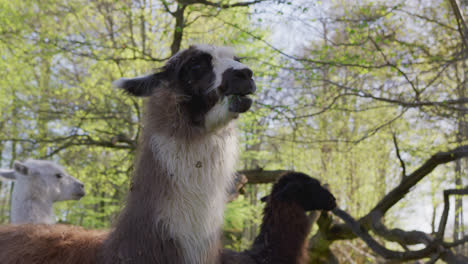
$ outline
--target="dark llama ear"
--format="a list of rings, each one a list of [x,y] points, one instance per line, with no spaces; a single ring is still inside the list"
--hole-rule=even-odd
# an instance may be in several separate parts
[[[13,166],[14,170],[21,174],[26,175],[30,174],[29,173],[29,169],[26,164],[23,163],[18,161],[14,161]]]
[[[159,86],[161,82],[162,76],[163,78],[163,73],[157,73],[144,76],[132,78],[122,78],[113,82],[114,86],[122,89],[126,92],[132,95],[140,97],[150,96],[153,92],[153,90]]]
[[[267,195],[265,196],[260,199],[262,203],[263,202],[266,202],[269,197],[269,195]]]
[[[291,196],[298,191],[299,187],[296,183],[292,182],[289,182],[278,191],[276,192],[271,194],[273,198],[278,200],[281,201],[286,202],[291,200]]]

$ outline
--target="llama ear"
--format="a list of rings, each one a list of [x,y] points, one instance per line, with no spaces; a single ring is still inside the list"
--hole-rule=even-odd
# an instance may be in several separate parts
[[[29,173],[29,169],[27,165],[23,163],[18,161],[14,161],[14,162],[13,166],[15,171],[23,175],[28,175]]]
[[[273,194],[273,198],[278,200],[281,201],[288,201],[291,199],[291,195],[296,192],[298,188],[297,184],[293,183],[289,182],[291,183],[288,183],[280,189],[280,190]]]
[[[163,73],[158,73],[154,74],[132,78],[122,78],[113,82],[114,86],[122,89],[126,92],[132,95],[140,97],[150,96],[153,92],[153,90],[159,86],[161,82],[162,76],[163,78]]]
[[[14,170],[6,170],[0,169],[0,176],[1,176],[7,179],[14,180],[16,179],[15,172]]]
[[[267,195],[265,196],[260,199],[262,203],[263,202],[266,202],[269,197],[269,195]]]

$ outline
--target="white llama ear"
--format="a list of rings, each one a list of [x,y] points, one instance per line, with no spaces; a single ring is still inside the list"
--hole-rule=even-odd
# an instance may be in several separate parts
[[[14,162],[13,166],[15,171],[23,175],[28,175],[30,170],[28,166],[27,165],[23,163],[18,161],[14,161]]]
[[[15,172],[14,170],[6,170],[0,169],[0,176],[1,176],[7,179],[14,180],[16,179]]]
[[[163,77],[163,73],[157,73],[133,78],[122,78],[113,82],[114,86],[122,89],[126,92],[132,95],[141,97],[150,96],[155,88],[156,88],[160,85],[162,77]]]

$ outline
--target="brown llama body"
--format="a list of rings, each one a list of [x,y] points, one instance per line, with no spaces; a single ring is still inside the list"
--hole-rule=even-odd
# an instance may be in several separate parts
[[[266,199],[267,203],[264,209],[264,215],[259,234],[256,238],[251,248],[243,252],[236,252],[228,250],[223,251],[222,256],[222,264],[305,264],[308,260],[308,254],[307,250],[308,242],[307,237],[311,229],[313,223],[307,214],[307,211],[314,210],[331,210],[336,206],[334,197],[328,190],[322,187],[318,181],[304,174],[300,173],[291,172],[286,174],[275,184],[271,193]]]
[[[220,249],[219,240],[227,191],[232,183],[237,155],[237,143],[235,129],[231,121],[250,108],[252,101],[246,95],[256,90],[251,71],[235,59],[230,49],[207,46],[194,46],[177,54],[167,62],[160,72],[142,77],[119,80],[115,85],[136,96],[148,96],[142,135],[139,144],[131,190],[128,195],[126,204],[114,226],[108,233],[96,233],[73,227],[13,226],[0,229],[1,264],[22,263],[55,263],[162,264],[212,264],[218,262]],[[40,241],[56,241],[52,248],[41,250],[36,247],[44,243]],[[27,247],[21,250],[21,256],[15,253],[20,244],[29,239]],[[32,231],[33,227],[41,230]]]
[[[96,263],[97,252],[107,235],[106,231],[86,230],[80,227],[75,227],[64,225],[37,225],[29,224],[27,225],[4,225],[0,226],[0,244],[3,248],[0,251],[0,263],[5,264],[12,263],[19,264],[34,263],[61,264],[66,263],[87,264]]]

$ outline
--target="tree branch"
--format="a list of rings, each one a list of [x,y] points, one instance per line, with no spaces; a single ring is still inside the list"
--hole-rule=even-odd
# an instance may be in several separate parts
[[[423,249],[414,251],[407,251],[403,252],[390,250],[381,245],[374,239],[368,234],[367,230],[363,228],[361,224],[344,211],[338,208],[333,210],[334,214],[339,217],[349,225],[355,235],[359,237],[375,252],[381,256],[389,260],[411,260],[420,259],[428,256],[432,253],[437,250],[436,244],[431,243]]]
[[[174,27],[173,40],[171,46],[171,56],[175,55],[179,50],[180,50],[183,37],[183,34],[185,26],[185,19],[184,15],[185,9],[188,6],[184,4],[179,4],[177,5],[177,9],[176,11],[172,13],[176,20],[175,23]]]
[[[467,37],[468,29],[460,9],[456,0],[449,0],[450,3],[456,19],[458,26],[458,30],[460,34],[460,36],[465,47],[468,51],[468,41]]]
[[[467,263],[465,257],[454,254],[449,248],[468,242],[468,238],[464,238],[458,241],[447,243],[443,242],[442,233],[445,228],[449,205],[448,195],[463,195],[468,194],[468,187],[461,189],[448,190],[444,191],[444,199],[446,203],[444,208],[444,212],[441,217],[441,221],[438,234],[434,235],[427,234],[419,231],[406,231],[397,228],[389,230],[382,224],[381,220],[386,212],[394,205],[405,196],[406,193],[423,178],[439,165],[447,163],[468,156],[468,146],[461,146],[445,152],[438,152],[430,158],[421,166],[411,174],[404,179],[400,184],[387,194],[381,200],[369,213],[357,221],[339,208],[332,212],[343,219],[346,224],[335,223],[331,225],[332,220],[323,218],[323,223],[329,223],[320,225],[320,218],[319,221],[319,231],[313,236],[309,242],[309,248],[313,254],[317,254],[314,250],[326,254],[334,240],[360,238],[374,251],[378,254],[388,259],[397,260],[405,260],[418,259],[432,256],[432,262],[440,258],[448,263],[458,264]],[[402,252],[389,250],[378,243],[367,232],[367,230],[372,230],[378,235],[389,241],[397,242],[407,249],[406,245],[422,244],[426,245],[424,249],[415,251],[409,251]]]
[[[70,147],[75,146],[97,146],[116,149],[121,149],[136,150],[136,141],[122,134],[118,134],[108,139],[99,139],[97,140],[88,135],[70,135],[70,136],[36,140],[32,139],[0,139],[0,140],[5,142],[9,141],[14,142],[25,142],[34,145],[42,143],[53,143],[55,144],[60,143],[60,145],[51,151],[46,155],[38,158],[44,159],[49,158]]]
[[[431,236],[423,232],[414,230],[415,231],[405,231],[399,228],[389,229],[380,221],[384,217],[378,213],[374,211],[372,219],[372,229],[375,233],[389,241],[396,242],[403,246],[412,245],[423,244],[428,245],[434,240]]]
[[[220,2],[213,2],[205,0],[178,0],[179,3],[187,5],[198,4],[220,8],[226,9],[236,7],[244,7],[264,2],[270,1],[272,0],[257,0],[244,2],[240,2],[231,4],[223,4]]]
[[[455,99],[449,99],[441,101],[423,101],[415,100],[411,101],[399,100],[395,99],[375,96],[370,93],[361,90],[355,93],[356,89],[347,86],[339,83],[328,80],[325,80],[330,84],[347,91],[341,95],[355,96],[363,98],[367,98],[388,103],[398,105],[403,107],[412,108],[417,108],[426,106],[429,107],[441,107],[446,108],[450,110],[461,111],[466,111],[466,108],[454,107],[461,104],[468,104],[468,98],[464,97]]]
[[[263,170],[262,168],[258,168],[260,169],[238,171],[238,173],[243,174],[247,177],[248,181],[248,184],[254,184],[271,183],[275,182],[281,175],[289,171],[287,170]]]
[[[380,211],[383,215],[394,205],[406,195],[413,186],[414,186],[422,179],[431,172],[439,165],[447,163],[453,161],[457,160],[463,157],[468,157],[468,146],[463,146],[444,152],[439,152],[434,155],[415,171],[409,175],[396,187],[381,199],[381,200],[370,212]],[[369,213],[365,218],[369,221],[372,219]]]
[[[453,242],[445,242],[443,243],[444,247],[449,248],[455,247],[463,244],[468,242],[468,236],[466,236],[461,239]]]
[[[451,195],[468,195],[468,187],[466,187],[462,189],[453,189],[445,190],[444,193],[444,207],[442,215],[440,221],[438,230],[436,234],[436,238],[442,240],[445,232],[445,228],[447,223],[448,215],[450,206],[449,197]]]
[[[396,135],[395,133],[392,133],[393,142],[394,144],[397,157],[399,159],[402,170],[402,178],[403,180],[406,176],[406,167],[405,163],[400,154],[400,151],[397,140]]]

